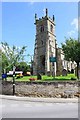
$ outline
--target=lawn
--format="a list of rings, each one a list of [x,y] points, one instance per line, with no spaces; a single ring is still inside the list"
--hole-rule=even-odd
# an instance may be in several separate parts
[[[62,81],[62,80],[71,80],[72,77],[73,79],[77,79],[77,77],[74,74],[68,74],[67,76],[63,76],[61,75],[61,76],[55,76],[54,78],[53,76],[46,76],[46,75],[44,75],[42,76],[42,80],[40,80],[40,81],[53,81],[53,80],[59,80],[60,81],[61,80]],[[37,79],[37,76],[23,76],[22,78],[18,78],[19,79],[15,78],[16,81],[30,81],[29,79],[31,78],[34,78]],[[12,78],[8,77],[7,80],[12,80]],[[39,81],[39,80],[38,81]]]
[[[71,78],[76,79],[78,78],[73,74],[69,74],[66,76],[61,76],[63,75],[59,76],[55,76],[55,77],[50,76],[52,77],[44,76],[43,75],[43,80],[71,80]]]

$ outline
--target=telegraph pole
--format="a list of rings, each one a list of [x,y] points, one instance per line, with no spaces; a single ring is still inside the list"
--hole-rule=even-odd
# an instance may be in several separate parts
[[[15,95],[15,68],[16,68],[14,64],[13,69],[13,95]]]

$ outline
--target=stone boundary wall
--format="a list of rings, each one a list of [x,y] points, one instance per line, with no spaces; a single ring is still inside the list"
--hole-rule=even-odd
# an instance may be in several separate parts
[[[61,98],[73,98],[80,97],[80,92],[79,90],[80,82],[74,81],[68,81],[70,82],[64,81],[60,81],[44,82],[34,82],[36,81],[32,82],[24,82],[20,81],[22,82],[15,82],[15,89],[16,87],[15,91],[15,95],[20,96],[35,97],[46,97]],[[0,84],[2,84],[2,94],[8,95],[12,95],[13,91],[13,83],[9,81],[6,82],[4,81]],[[0,93],[1,95],[1,91],[0,89]]]

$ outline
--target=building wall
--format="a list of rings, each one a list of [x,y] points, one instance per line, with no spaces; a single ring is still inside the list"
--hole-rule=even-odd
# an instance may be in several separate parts
[[[61,48],[57,48],[57,72],[56,70],[57,74],[56,72],[57,75],[62,75],[62,72],[64,68],[67,72],[67,73],[72,71],[73,68],[75,74],[76,63],[74,62],[65,60],[65,57],[63,52]]]

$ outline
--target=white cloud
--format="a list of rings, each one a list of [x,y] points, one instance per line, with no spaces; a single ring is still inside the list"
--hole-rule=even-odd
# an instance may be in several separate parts
[[[71,23],[71,25],[73,25],[75,30],[79,31],[78,30],[78,19],[76,18],[75,17]]]
[[[71,37],[75,32],[76,31],[72,30],[68,32],[68,35]]]
[[[70,25],[74,28],[67,33],[70,37],[76,33],[77,31],[78,33],[78,24],[79,22],[77,18],[74,18],[71,23]]]
[[[80,16],[78,19],[78,29],[80,32]]]
[[[30,5],[33,5],[34,3],[34,1],[32,1],[31,0]]]
[[[79,2],[79,0],[35,0],[35,2]],[[25,0],[27,2],[29,0]],[[21,0],[23,1],[25,1],[23,0]]]

